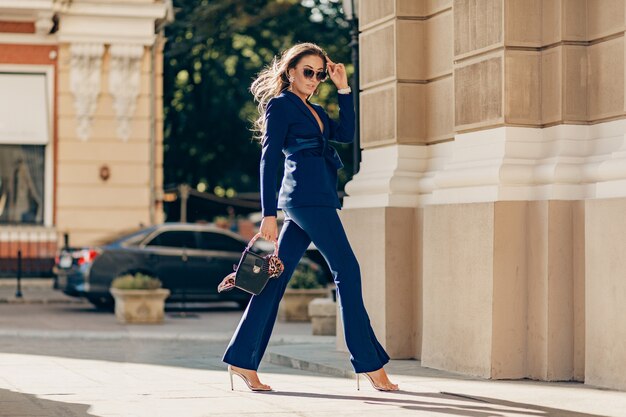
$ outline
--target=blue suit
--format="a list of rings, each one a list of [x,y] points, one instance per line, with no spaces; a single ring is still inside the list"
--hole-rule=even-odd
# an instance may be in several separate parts
[[[351,94],[339,94],[340,124],[330,118],[320,105],[309,103],[315,110],[325,127],[323,133],[311,111],[297,95],[286,90],[283,93],[269,101],[266,113],[266,133],[263,139],[263,146],[260,167],[262,206],[264,216],[276,216],[276,208],[284,208],[308,206],[326,206],[340,208],[340,203],[337,194],[337,170],[344,166],[334,147],[327,144],[329,140],[346,143],[352,142],[354,137],[354,124],[355,116]],[[283,155],[285,156],[284,173],[277,206],[275,198],[276,189],[276,172]]]
[[[353,141],[355,117],[351,94],[339,95],[340,123],[330,119],[321,106],[311,104],[324,125],[323,132],[310,110],[298,96],[287,90],[268,102],[265,133],[260,166],[262,208],[264,216],[274,216],[280,207],[285,213],[285,220],[278,240],[279,256],[286,267],[279,278],[270,280],[260,295],[252,297],[230,342],[223,357],[224,362],[243,368],[257,370],[267,346],[275,322],[279,304],[290,278],[308,246],[313,242],[327,261],[336,284],[344,327],[345,338],[355,372],[368,372],[380,369],[390,358],[376,338],[362,299],[360,269],[336,210],[341,208],[337,194],[337,172],[343,165],[335,149],[328,145],[328,141],[349,142]],[[276,197],[276,172],[284,154],[284,173],[278,199]]]

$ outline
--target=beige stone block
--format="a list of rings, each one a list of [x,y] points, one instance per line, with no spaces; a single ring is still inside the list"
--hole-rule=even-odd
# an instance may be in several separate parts
[[[58,159],[59,164],[67,162],[96,162],[111,163],[115,162],[148,163],[149,149],[147,143],[143,143],[115,141],[89,141],[69,140],[58,142]]]
[[[414,257],[419,248],[416,242],[415,209],[409,208],[387,207],[385,211],[385,282],[386,336],[385,340],[389,355],[396,359],[407,359],[414,358],[415,344],[417,339],[416,326],[412,319],[416,316],[415,312],[417,301],[414,297],[415,288],[418,284],[418,274],[414,268]],[[369,279],[378,279],[372,275]],[[365,235],[360,235],[365,242]]]
[[[395,11],[397,17],[423,17],[429,14],[426,9],[427,5],[427,1],[401,0],[396,0],[396,13]],[[364,1],[367,2],[367,0]]]
[[[412,331],[415,335],[414,352],[413,358],[421,360],[422,355],[423,331],[423,248],[424,244],[423,240],[424,208],[416,208],[413,222],[414,226],[414,246],[412,250],[414,255],[412,258],[413,262],[412,269],[415,273],[415,279],[413,287],[413,292],[412,296],[414,300],[413,317],[413,327]]]
[[[595,44],[588,47],[589,72],[588,99],[588,116],[590,121],[621,115],[624,113],[624,38],[620,37]]]
[[[411,81],[422,80],[426,78],[424,52],[425,22],[417,20],[398,20],[396,23],[396,54],[397,58],[396,69],[396,76],[398,80]]]
[[[397,359],[414,358],[416,334],[413,320],[416,301],[414,297],[414,287],[416,283],[416,276],[414,268],[415,238],[414,218],[415,214],[412,208],[389,208],[343,209],[340,214],[347,234],[361,267],[364,300],[375,334],[390,356]],[[338,330],[338,345],[344,343]]]
[[[541,111],[541,120],[543,124],[548,124],[562,121],[563,115],[563,80],[562,82],[563,72],[562,64],[563,56],[563,47],[559,46],[542,51],[540,56],[541,62],[541,101],[540,105]]]
[[[118,186],[111,184],[103,184],[98,186],[84,185],[73,185],[59,184],[57,188],[57,206],[59,210],[66,208],[102,209],[107,208],[121,208],[136,209],[148,206],[149,198],[149,192],[147,184],[136,186]]]
[[[359,0],[359,25],[361,30],[366,27],[376,23],[378,21],[393,18],[395,14],[395,6],[396,0],[379,0],[375,1]]]
[[[366,89],[370,84],[393,79],[396,74],[396,64],[395,45],[396,27],[394,22],[390,22],[371,31],[360,34],[360,83],[362,89]]]
[[[587,31],[587,0],[559,0],[562,10],[562,32],[559,40],[578,41],[584,41],[588,40]],[[543,2],[545,4],[551,2]]]
[[[543,379],[547,374],[547,368],[548,360],[547,356],[546,337],[548,330],[547,314],[548,308],[546,269],[548,262],[548,243],[546,238],[548,234],[548,210],[546,202],[528,202],[528,230],[527,234],[528,280],[527,331],[527,376],[536,379]]]
[[[397,122],[397,143],[406,144],[415,144],[424,142],[425,132],[425,90],[426,88],[424,84],[398,83],[396,87],[397,91],[397,113],[398,117]]]
[[[487,126],[504,122],[503,107],[503,52],[494,55],[490,55],[482,60],[457,67],[454,72],[455,102],[455,124],[457,130]]]
[[[116,231],[106,230],[105,229],[90,231],[84,231],[79,229],[67,229],[70,239],[70,245],[77,246],[88,246],[93,245],[106,238],[113,235]],[[56,227],[59,227],[58,222]],[[70,225],[66,226],[69,228]]]
[[[575,306],[575,291],[585,291],[576,282],[576,275],[583,272],[576,268],[580,266],[575,257],[578,242],[581,218],[577,202],[567,201],[529,201],[528,224],[528,376],[532,378],[551,381],[560,380],[570,380],[574,378],[575,354],[575,328],[579,326],[581,317],[574,312],[582,306]]]
[[[139,185],[147,186],[149,182],[149,177],[148,166],[143,164],[105,163],[107,162],[97,163],[69,163],[59,164],[57,168],[57,183],[64,185],[84,185],[99,186],[105,184],[108,186],[118,186]],[[105,182],[100,177],[100,167],[106,164],[110,170],[110,178]]]
[[[561,34],[562,30],[562,7],[563,0],[553,0],[549,1],[541,1],[541,41],[542,45],[548,45],[556,43],[560,41],[562,36]]]
[[[510,46],[536,47],[540,47],[542,43],[542,8],[543,0],[504,0],[505,38],[505,45]]]
[[[549,332],[547,338],[548,372],[545,380],[571,380],[573,376],[574,358],[574,297],[573,220],[573,204],[569,201],[548,201],[549,213],[548,242],[549,260],[547,275],[549,293],[548,298],[548,307]]]
[[[425,143],[433,142],[454,138],[454,94],[453,77],[445,77],[425,85],[426,97],[424,108],[425,108]]]
[[[512,124],[536,126],[541,124],[541,64],[541,56],[539,51],[524,51],[510,50],[505,52],[505,123]]]
[[[363,297],[364,303],[370,317],[372,327],[380,343],[387,349],[386,342],[387,320],[386,307],[387,294],[385,256],[386,251],[385,222],[385,208],[374,208],[370,209],[344,209],[339,212],[340,217],[354,253],[360,265]],[[338,313],[337,318],[337,349],[347,352],[343,328],[343,317]]]
[[[149,225],[149,211],[147,205],[145,208],[131,209],[125,208],[117,209],[112,207],[104,209],[66,208],[59,208],[57,211],[57,226],[58,230],[68,231],[70,236],[70,243],[73,245],[92,244],[95,240],[110,236],[120,231],[139,228],[142,225]]]
[[[499,379],[508,378],[522,378],[526,376],[526,335],[527,293],[526,224],[527,202],[496,202],[493,207],[494,211],[493,260],[493,296],[491,362],[491,378]]]
[[[592,40],[622,32],[624,31],[624,0],[587,0],[587,40]]]
[[[573,379],[577,381],[584,381],[585,377],[585,262],[585,252],[586,248],[585,233],[585,200],[572,202],[573,230],[572,255],[573,259],[574,303],[574,347],[573,358],[574,362]]]
[[[494,284],[493,280],[494,256],[494,214],[493,203],[426,206],[424,210],[423,239],[423,327],[422,366],[490,378],[491,374],[491,354],[493,319],[492,307]]]
[[[163,95],[164,84],[162,75],[158,75],[156,76],[155,89],[155,96],[162,99]]]
[[[424,50],[420,54],[425,66],[425,78],[429,80],[441,76],[452,73],[453,67],[453,45],[454,39],[451,29],[453,25],[453,15],[451,9],[445,12],[437,15],[425,21],[425,33]]]
[[[156,168],[157,168],[155,172],[155,188],[160,189],[162,189],[163,185],[163,179],[164,175],[163,170],[163,166],[161,165],[157,165]]]
[[[433,15],[452,8],[452,0],[396,0],[396,16],[401,17],[418,17],[429,18]]]
[[[528,377],[544,380],[569,380],[576,378],[575,369],[584,372],[579,342],[585,337],[579,328],[585,324],[581,314],[585,307],[581,300],[585,289],[581,282],[583,261],[578,260],[582,246],[582,210],[580,202],[564,201],[505,202],[428,206],[424,210],[423,243],[423,336],[422,365],[434,368],[491,378],[519,378]]]
[[[336,335],[336,327],[337,303],[329,298],[316,298],[308,304],[308,314],[311,318],[312,334],[315,335]]]
[[[503,0],[455,0],[453,8],[454,16],[454,50],[455,56],[459,56],[471,54],[479,51],[502,45],[504,41],[503,14]]]
[[[361,125],[361,146],[365,148],[385,143],[394,143],[396,136],[396,122],[397,118],[396,107],[396,89],[395,85],[387,85],[382,88],[378,88],[364,91],[361,95],[360,99],[361,107],[361,115],[360,119]]]
[[[443,11],[447,9],[451,10],[453,4],[453,0],[425,0],[425,8],[424,12],[426,16],[430,16]],[[414,0],[404,0],[412,2]]]
[[[123,139],[119,139],[117,131],[118,125],[116,118],[110,118],[100,117],[92,121],[90,135],[87,141],[92,140],[118,140],[123,143]],[[148,142],[150,135],[150,120],[147,118],[142,118],[134,117],[130,123],[130,136],[127,143],[134,142]],[[58,117],[58,131],[59,137],[63,140],[69,140],[73,139],[80,141],[76,130],[77,122],[74,117]]]
[[[160,46],[157,46],[157,51],[155,55],[154,67],[153,69],[156,74],[162,77],[164,65],[164,53],[163,55],[164,42],[160,42]]]
[[[365,148],[392,143],[400,143],[407,144],[424,142],[425,122],[425,84],[399,83],[365,91],[361,96],[361,146]]]
[[[626,390],[626,352],[626,327],[623,322],[626,315],[626,281],[624,277],[626,264],[626,198],[592,199],[585,201],[585,279],[586,283],[585,306],[586,313],[585,328],[585,384],[621,390]]]
[[[563,118],[564,122],[579,122],[588,120],[588,62],[587,47],[574,45],[565,45],[562,47],[563,55],[563,96],[562,100],[563,104]]]

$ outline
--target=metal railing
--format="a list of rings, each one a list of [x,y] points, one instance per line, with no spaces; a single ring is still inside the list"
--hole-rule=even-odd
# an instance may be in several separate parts
[[[15,277],[20,271],[22,277],[53,277],[52,269],[59,244],[59,237],[56,229],[45,227],[23,226],[0,226],[0,278]]]

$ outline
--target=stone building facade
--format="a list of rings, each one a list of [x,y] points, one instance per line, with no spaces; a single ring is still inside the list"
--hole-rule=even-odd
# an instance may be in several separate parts
[[[365,298],[376,332],[393,358],[419,358],[424,366],[488,378],[528,378],[551,381],[575,380],[598,386],[626,390],[626,248],[626,156],[625,47],[626,8],[624,0],[360,0],[361,170],[347,186],[342,217],[362,268]]]
[[[7,0],[0,3],[0,210],[0,258],[13,257],[16,247],[35,240],[47,240],[52,251],[60,233],[69,233],[71,245],[85,245],[113,231],[161,222],[163,218],[162,209],[162,53],[164,42],[160,28],[171,14],[170,2],[162,0]]]

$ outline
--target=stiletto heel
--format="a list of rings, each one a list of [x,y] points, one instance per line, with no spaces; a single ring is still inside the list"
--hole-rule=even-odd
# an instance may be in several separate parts
[[[356,375],[357,390],[360,390],[360,375],[358,372]]]
[[[366,373],[358,373],[356,374],[357,378],[357,390],[360,390],[360,378],[359,380],[360,375],[364,375],[366,378],[376,390],[381,391],[386,391],[384,392],[390,391],[394,391],[396,390],[392,389],[381,387],[375,384],[373,380],[369,375],[369,374],[365,372]]]
[[[229,373],[231,386],[231,390],[234,390],[233,384],[233,380],[232,376],[233,374],[238,376],[243,379],[246,384],[251,391],[269,391],[273,390],[271,388],[257,387],[253,387],[251,383],[245,375],[234,370],[231,365],[228,365],[228,371]]]

